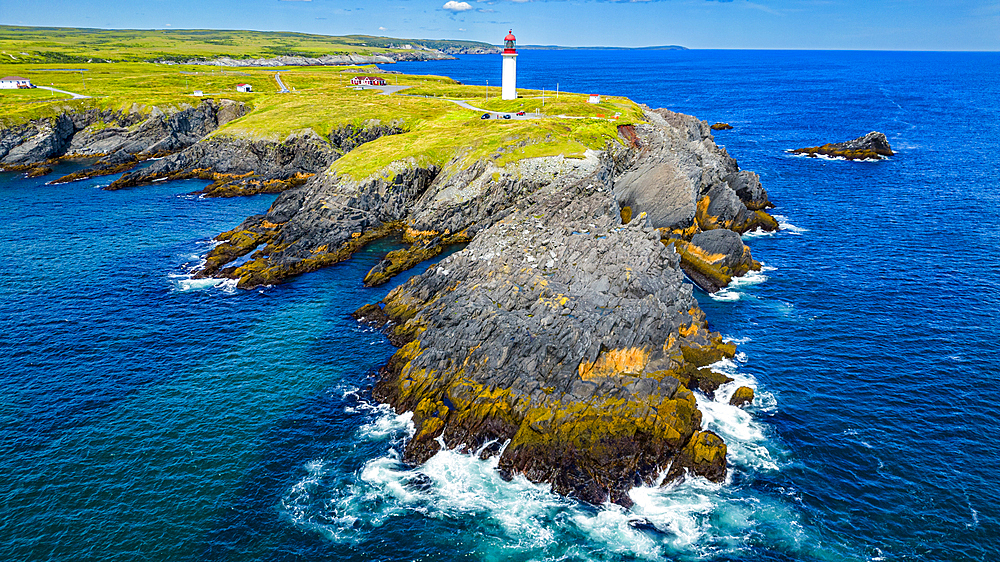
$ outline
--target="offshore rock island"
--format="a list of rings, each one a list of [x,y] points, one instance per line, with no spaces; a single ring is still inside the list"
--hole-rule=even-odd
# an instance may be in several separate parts
[[[153,163],[126,173],[108,188],[135,188],[159,180],[201,178],[214,182],[202,193],[220,197],[280,191],[270,209],[221,234],[194,276],[235,279],[242,288],[269,286],[344,260],[373,240],[397,235],[409,246],[390,253],[364,280],[375,286],[458,244],[465,247],[395,289],[382,301],[359,308],[354,317],[381,326],[398,350],[379,374],[373,395],[401,412],[411,411],[416,432],[403,451],[406,462],[423,463],[444,446],[498,458],[504,475],[519,474],[587,502],[631,505],[627,490],[641,483],[670,482],[691,474],[722,482],[726,474],[726,444],[703,426],[694,391],[710,395],[730,380],[708,366],[736,354],[736,347],[711,330],[685,278],[712,292],[760,266],[739,234],[779,228],[767,210],[773,206],[759,180],[716,145],[706,121],[612,97],[593,105],[581,94],[564,94],[536,119],[480,121],[478,113],[449,101],[454,97],[499,113],[535,109],[535,92],[522,90],[517,100],[478,97],[482,89],[435,77],[400,77],[411,89],[395,97],[347,88],[350,73],[327,69],[289,72],[283,80],[300,84],[303,94],[232,97],[155,106],[88,100],[0,129],[0,165],[26,170],[70,156],[96,159],[79,176],[119,172],[155,156]],[[733,398],[738,405],[753,399],[745,390]]]

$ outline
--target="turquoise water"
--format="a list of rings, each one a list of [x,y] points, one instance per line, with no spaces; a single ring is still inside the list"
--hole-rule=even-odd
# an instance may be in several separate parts
[[[489,462],[444,451],[421,467],[403,467],[396,459],[409,422],[370,401],[374,372],[394,351],[382,335],[357,325],[348,313],[390,290],[362,288],[363,274],[396,244],[374,244],[346,263],[262,290],[240,291],[225,283],[190,280],[187,273],[208,250],[214,235],[267,208],[273,195],[221,201],[190,196],[206,182],[184,181],[111,192],[101,190],[114,176],[59,186],[0,173],[0,479],[0,558],[14,560],[621,560],[994,560],[1000,550],[1000,490],[992,470],[998,464],[1000,253],[997,140],[1000,136],[1000,55],[975,53],[689,52],[523,52],[518,60],[520,85],[614,94],[737,126],[715,136],[744,167],[760,173],[784,227],[780,234],[746,237],[765,271],[718,295],[698,295],[714,327],[739,343],[738,360],[719,367],[757,389],[758,399],[745,411],[702,399],[707,422],[730,444],[731,475],[725,486],[694,480],[670,489],[633,489],[634,509],[583,506],[521,480],[500,481]],[[886,133],[899,155],[885,162],[857,163],[791,157],[785,149],[853,138],[874,129]],[[457,62],[397,64],[393,69],[450,75],[469,84],[494,78],[483,57],[461,57]]]

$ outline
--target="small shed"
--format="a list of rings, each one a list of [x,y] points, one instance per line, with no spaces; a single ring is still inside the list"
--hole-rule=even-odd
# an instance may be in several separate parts
[[[201,97],[204,95],[202,90],[195,90],[193,93],[193,95],[197,97]]]
[[[239,83],[236,88],[238,92],[248,93],[252,91],[252,86],[249,84],[243,83]]]
[[[34,87],[31,83],[29,79],[17,76],[7,76],[0,79],[0,89],[29,89]]]
[[[593,104],[597,104],[601,103],[601,98],[600,94],[590,94],[588,99],[588,103]]]

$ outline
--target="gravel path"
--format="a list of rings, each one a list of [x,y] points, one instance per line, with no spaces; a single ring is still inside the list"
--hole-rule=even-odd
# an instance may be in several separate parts
[[[43,86],[39,85],[37,88],[47,90],[64,94],[72,96],[72,99],[88,99],[91,97],[88,96],[63,90],[52,87]]]

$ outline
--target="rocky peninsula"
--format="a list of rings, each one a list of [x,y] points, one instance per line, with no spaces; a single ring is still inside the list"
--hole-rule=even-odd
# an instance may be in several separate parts
[[[234,278],[242,288],[272,285],[346,259],[372,240],[398,234],[411,246],[391,253],[369,273],[365,283],[378,284],[457,243],[466,246],[354,314],[359,320],[379,325],[399,349],[379,374],[373,394],[400,412],[411,411],[416,432],[403,451],[406,462],[422,463],[444,446],[498,458],[502,472],[552,484],[554,491],[594,503],[631,504],[628,489],[642,483],[671,482],[691,474],[722,482],[727,471],[725,442],[703,426],[694,391],[710,395],[729,379],[709,366],[736,353],[736,347],[712,331],[685,278],[712,292],[759,266],[739,234],[779,228],[767,211],[772,205],[756,174],[742,169],[714,140],[707,122],[669,111],[625,104],[636,117],[623,125],[596,118],[588,126],[613,133],[569,158],[569,141],[536,132],[544,125],[555,131],[570,130],[565,124],[482,124],[474,114],[459,126],[478,132],[459,141],[402,119],[369,119],[335,127],[327,135],[303,130],[279,140],[236,136],[233,119],[253,119],[244,105],[214,101],[166,115],[75,114],[0,131],[0,163],[25,166],[65,154],[108,154],[97,167],[167,151],[167,156],[142,169],[124,174],[112,188],[134,187],[154,180],[199,177],[213,180],[206,194],[231,195],[259,192],[261,184],[282,192],[267,211],[220,235],[196,276]],[[123,124],[104,134],[91,125],[99,121]],[[753,396],[742,391],[733,403],[746,404]],[[491,145],[483,130],[499,139]]]

